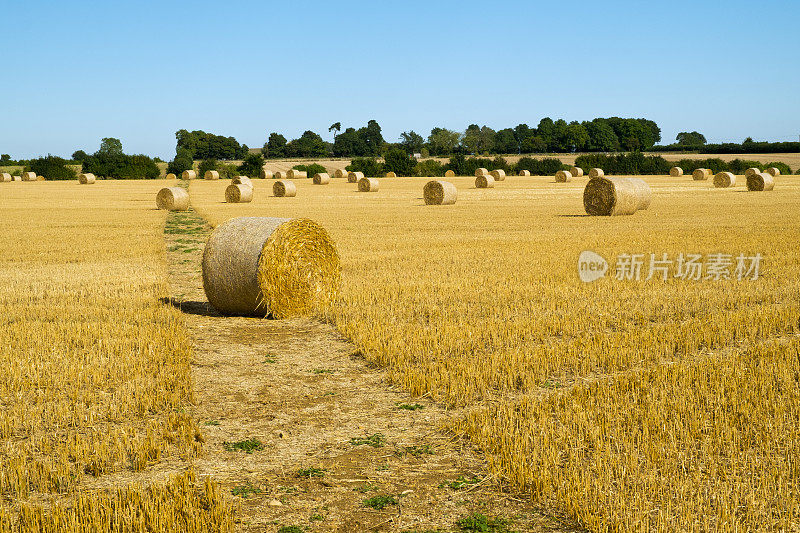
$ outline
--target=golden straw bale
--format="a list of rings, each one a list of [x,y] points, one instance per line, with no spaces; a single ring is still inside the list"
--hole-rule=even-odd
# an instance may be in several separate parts
[[[181,173],[181,178],[185,180],[189,180],[196,179],[197,175],[196,171],[192,170],[186,170]]]
[[[593,216],[605,216],[630,215],[641,209],[648,209],[651,199],[651,189],[644,180],[637,178],[605,177],[598,177],[590,180],[585,187],[583,199],[586,212]]]
[[[172,173],[168,173],[165,177],[165,179],[169,180],[173,180],[177,179],[177,178],[176,174]]]
[[[285,179],[286,177],[286,173],[281,171],[276,171],[274,174],[274,179],[281,180]]]
[[[362,177],[358,182],[358,190],[361,192],[377,192],[379,189],[379,180],[375,178]]]
[[[328,173],[316,173],[313,177],[313,184],[318,185],[322,185],[329,184],[331,179]]]
[[[477,176],[475,179],[475,188],[495,188],[495,179],[490,175],[484,175],[482,176]]]
[[[36,179],[36,181],[44,181],[47,179],[44,176],[38,175]]]
[[[239,184],[248,185],[251,187],[253,186],[252,179],[247,176],[235,176],[234,178],[233,176],[231,183],[234,184]]]
[[[670,169],[669,174],[672,177],[678,177],[683,176],[684,173],[682,168],[677,166],[675,166]]]
[[[452,170],[447,170],[445,173],[445,177],[455,177],[455,172]]]
[[[272,179],[274,176],[273,172],[268,170],[264,168],[262,168],[260,172],[260,178],[263,179]]]
[[[774,167],[770,167],[765,170],[766,173],[770,174],[773,178],[778,176],[779,174],[780,176],[780,171],[778,168]]]
[[[347,176],[348,182],[351,183],[356,183],[361,179],[365,177],[363,173],[361,172],[349,172]]]
[[[170,211],[188,211],[190,200],[188,192],[184,187],[165,187],[158,192],[156,198],[156,205],[158,209],[164,209]]]
[[[520,170],[518,174],[519,176],[523,176],[527,177],[531,176],[531,175],[530,171],[526,170]]]
[[[598,168],[591,168],[589,172],[589,176],[590,178],[594,178],[603,177],[604,173],[602,169]]]
[[[273,195],[276,197],[295,197],[297,193],[296,185],[292,182],[287,180],[276,180],[273,185]]]
[[[760,169],[753,167],[749,167],[751,168],[746,169],[744,174],[746,178],[761,173]]]
[[[215,170],[207,170],[204,176],[205,181],[206,180],[219,180],[220,178],[219,172]]]
[[[572,176],[575,177],[582,177],[584,176],[584,172],[582,168],[580,167],[575,166],[571,167],[569,171]]]
[[[572,177],[572,175],[570,171],[560,170],[555,174],[555,181],[558,182],[569,182]]]
[[[774,178],[770,173],[765,172],[750,176],[747,179],[747,187],[749,191],[772,191],[774,188]]]
[[[225,199],[227,203],[248,203],[252,201],[253,195],[253,189],[252,185],[240,184],[231,184],[226,187],[225,194]]]
[[[12,176],[10,173],[4,172],[0,174],[0,182],[11,182],[12,180]]]
[[[698,181],[704,180],[708,179],[709,175],[709,171],[703,168],[699,168],[694,170],[692,174],[693,180]]]
[[[497,169],[490,172],[489,174],[493,177],[495,181],[503,181],[506,179],[506,175],[505,171],[501,169]]]
[[[720,172],[715,175],[713,180],[713,184],[715,188],[727,188],[732,187],[736,185],[736,179],[735,175],[730,172]]]
[[[82,184],[93,184],[96,182],[96,178],[93,174],[89,173],[81,173],[79,176],[79,183]]]
[[[489,173],[488,169],[481,167],[477,169],[476,168],[475,177],[480,176],[489,174]]]
[[[36,181],[37,178],[36,173],[32,172],[22,172],[21,177],[22,177],[22,181]]]
[[[390,178],[392,178],[397,177],[396,173],[392,171],[390,171],[385,174],[385,177]]]
[[[423,192],[424,200],[426,205],[450,205],[455,203],[457,199],[457,189],[452,183],[442,180],[434,180],[428,182],[424,187]]]
[[[302,171],[295,169],[291,169],[286,172],[286,178],[290,179],[294,179],[307,178],[307,173],[306,171]]]
[[[341,169],[336,169],[334,173],[334,178],[347,178],[349,174],[347,170]]]

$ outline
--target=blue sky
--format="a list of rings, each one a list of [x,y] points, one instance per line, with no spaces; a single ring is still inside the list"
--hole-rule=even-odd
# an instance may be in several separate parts
[[[534,127],[543,116],[580,121],[605,115],[654,119],[662,128],[662,142],[671,142],[679,131],[699,130],[712,142],[740,141],[749,135],[759,140],[797,140],[800,133],[800,4],[797,0],[633,2],[443,1],[364,2],[268,1],[144,1],[134,2],[3,0],[0,48],[0,152],[19,158],[51,153],[68,157],[75,149],[96,150],[102,137],[120,137],[126,152],[173,158],[176,129],[201,129],[236,138],[252,147],[263,145],[272,130],[293,138],[309,128],[330,139],[327,129],[334,122],[357,127],[374,118],[382,125],[385,139],[396,142],[401,132],[413,129],[426,137],[433,126],[462,130],[472,122],[499,129],[525,122]]]

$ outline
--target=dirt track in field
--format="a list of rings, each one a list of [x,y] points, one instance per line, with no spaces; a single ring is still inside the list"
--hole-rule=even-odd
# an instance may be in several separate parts
[[[202,249],[209,230],[202,219],[191,212],[171,215],[165,233],[170,269],[171,302],[182,310],[194,344],[195,415],[205,438],[205,455],[194,466],[199,474],[211,474],[241,504],[236,523],[238,531],[277,531],[280,527],[295,525],[314,531],[460,531],[456,521],[474,513],[511,520],[508,531],[564,531],[573,529],[552,516],[530,506],[525,497],[508,494],[489,476],[483,458],[467,442],[446,436],[438,429],[449,417],[461,415],[389,387],[381,370],[368,367],[354,346],[329,325],[313,320],[273,320],[220,316],[208,305],[202,289],[201,266]],[[387,495],[395,501],[378,510],[366,506],[363,501]],[[259,448],[248,452],[232,448],[245,440]]]

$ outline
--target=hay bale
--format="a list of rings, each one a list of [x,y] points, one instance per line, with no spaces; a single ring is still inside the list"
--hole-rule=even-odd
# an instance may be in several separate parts
[[[204,179],[207,180],[219,180],[220,178],[219,172],[215,170],[208,170],[204,175]]]
[[[555,181],[558,182],[569,182],[572,177],[572,175],[570,171],[560,170],[555,174]]]
[[[330,183],[330,177],[328,173],[316,173],[313,177],[313,184],[318,185],[324,185]]]
[[[307,178],[307,172],[294,169],[291,169],[286,172],[286,178],[290,179],[294,179]]]
[[[757,174],[761,173],[760,169],[753,167],[749,167],[751,168],[746,169],[744,174],[746,178],[748,178]]]
[[[182,172],[181,177],[184,180],[192,180],[197,178],[197,174],[196,171],[192,170],[186,170]]]
[[[766,169],[765,168],[765,172],[771,175],[773,178],[778,176],[779,174],[780,176],[780,171],[778,168],[774,167],[770,167]]]
[[[334,178],[347,178],[349,174],[347,170],[341,169],[337,169],[334,173]]]
[[[19,175],[12,175],[12,181],[22,181],[22,177]]]
[[[482,167],[477,169],[476,170],[475,175],[476,177],[484,175],[488,175],[489,173],[488,169]]]
[[[173,173],[168,173],[165,177],[165,179],[169,180],[173,180],[177,179],[177,176]]]
[[[602,169],[598,168],[591,168],[589,172],[589,177],[592,178],[596,178],[603,177],[604,173]]]
[[[267,170],[263,167],[260,172],[260,178],[263,179],[272,179],[274,175],[272,171]]]
[[[576,166],[572,166],[569,171],[572,176],[575,177],[582,177],[584,176],[584,172],[582,168]]]
[[[377,192],[379,189],[379,180],[375,178],[362,177],[358,181],[358,188],[359,192]]]
[[[457,189],[452,183],[442,180],[434,180],[428,182],[424,187],[423,192],[424,200],[426,205],[451,205],[455,203],[457,199]],[[489,174],[482,176],[487,176],[493,179]]]
[[[36,173],[32,172],[22,172],[21,177],[22,181],[36,181],[37,178]]]
[[[44,181],[47,179],[44,176],[38,175],[36,179],[36,181]]]
[[[526,170],[523,170],[519,171],[518,175],[521,176],[529,177],[531,175],[530,171]]]
[[[12,181],[12,177],[10,173],[4,172],[0,174],[0,182],[10,182]]]
[[[649,207],[651,199],[651,191],[646,182],[638,178],[598,177],[590,180],[585,187],[583,199],[586,212],[593,216],[606,216],[629,215]]]
[[[295,197],[297,193],[296,185],[292,182],[287,180],[276,180],[273,185],[273,195],[276,197]]]
[[[747,178],[747,187],[749,191],[772,191],[774,188],[774,177],[770,174],[766,172],[762,172]]]
[[[670,169],[669,174],[672,177],[678,177],[683,176],[684,173],[682,168],[677,166],[675,166]]]
[[[485,175],[483,176],[477,176],[475,179],[475,188],[494,188],[495,184],[495,179],[490,175]]]
[[[709,175],[709,173],[708,169],[700,168],[694,170],[692,174],[693,180],[698,181],[704,180],[708,179]]]
[[[361,179],[365,177],[363,173],[361,172],[349,172],[347,176],[348,182],[349,183],[356,183]]]
[[[234,184],[240,184],[247,185],[251,187],[253,187],[252,179],[247,176],[235,176],[234,178],[233,176],[231,183]]]
[[[156,205],[158,209],[164,209],[170,211],[186,211],[189,207],[189,195],[187,190],[182,187],[165,187],[158,192],[156,198]]]
[[[248,203],[252,201],[253,195],[253,188],[251,185],[243,184],[231,184],[226,187],[225,194],[225,199],[227,203]]]
[[[493,177],[495,181],[504,181],[506,177],[505,171],[501,169],[497,169],[490,172],[489,174]]]
[[[455,173],[453,170],[447,170],[445,173],[445,177],[455,177],[456,174]]]
[[[81,173],[79,176],[79,183],[82,184],[93,184],[96,182],[96,178],[93,174],[89,173]]]
[[[323,310],[336,299],[340,281],[340,263],[336,247],[325,229],[309,219],[293,219],[262,217],[239,217],[226,222],[216,228],[206,244],[202,262],[203,284],[209,303],[224,315],[271,316],[279,319],[310,315]]]
[[[730,172],[720,172],[715,175],[713,180],[713,184],[715,188],[727,188],[732,187],[736,185],[736,179],[735,175]]]
[[[276,171],[274,174],[274,179],[281,180],[286,178],[286,174],[284,172],[280,171]]]
[[[385,174],[385,177],[390,178],[392,178],[397,177],[396,173],[392,171],[390,171]]]

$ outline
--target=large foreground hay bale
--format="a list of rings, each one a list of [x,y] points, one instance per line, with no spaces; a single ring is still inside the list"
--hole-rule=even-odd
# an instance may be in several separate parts
[[[572,166],[569,171],[572,176],[575,177],[583,177],[584,173],[583,169],[581,167],[573,166]]]
[[[260,178],[263,179],[272,179],[274,175],[273,172],[266,169],[262,168],[260,172]]]
[[[778,168],[774,167],[770,167],[766,169],[765,168],[765,172],[771,175],[773,178],[778,176],[779,174],[780,176],[780,171]]]
[[[318,185],[324,185],[330,183],[330,177],[328,173],[316,173],[313,177],[313,184]]]
[[[336,169],[334,173],[334,178],[347,178],[349,174],[347,170],[341,169]]]
[[[340,264],[336,247],[325,229],[311,220],[259,217],[239,217],[225,222],[214,230],[205,247],[202,264],[204,290],[211,305],[223,314],[287,318],[313,314],[335,300],[340,282]]]
[[[385,177],[390,178],[392,178],[397,177],[396,173],[392,171],[390,171],[385,174]]]
[[[698,181],[704,180],[708,179],[710,172],[708,169],[703,168],[699,168],[694,170],[692,174],[693,180]]]
[[[294,179],[307,178],[307,172],[294,169],[291,169],[286,172],[286,177],[289,179]]]
[[[521,176],[529,177],[531,175],[530,171],[526,170],[523,170],[519,171],[518,175]]]
[[[93,174],[89,173],[81,173],[79,176],[79,183],[82,184],[93,184],[96,182],[96,178]]]
[[[12,181],[12,177],[10,173],[4,172],[0,174],[0,182],[10,182]]]
[[[219,172],[215,170],[207,170],[204,176],[205,181],[206,180],[219,180],[220,178]]]
[[[604,173],[602,169],[598,168],[591,168],[589,172],[589,177],[592,178],[596,178],[603,177]]]
[[[185,180],[189,180],[196,179],[197,175],[196,171],[192,170],[186,170],[181,173],[181,178]]]
[[[560,170],[556,172],[555,177],[555,181],[558,182],[569,182],[572,177],[572,175],[570,171]]]
[[[456,175],[454,171],[450,169],[445,172],[445,177],[455,177],[455,175]]]
[[[493,177],[495,181],[504,181],[506,177],[506,175],[505,171],[501,169],[497,169],[490,172],[489,174]]]
[[[629,215],[649,207],[651,199],[651,191],[646,182],[638,178],[600,177],[591,179],[585,187],[583,200],[585,209],[588,214],[594,216],[606,216]]]
[[[21,177],[22,177],[22,181],[36,181],[37,177],[36,173],[32,172],[22,172]]]
[[[735,186],[736,182],[736,176],[730,172],[720,172],[715,175],[713,180],[713,184],[715,188],[727,188]]]
[[[495,188],[495,179],[490,175],[484,175],[482,176],[477,176],[475,179],[475,188]]]
[[[669,174],[672,177],[678,177],[683,176],[684,173],[682,168],[677,166],[675,166],[670,169]]]
[[[424,187],[423,192],[424,200],[426,205],[451,205],[455,203],[457,199],[457,189],[452,183],[442,180],[434,180],[428,182]],[[488,175],[476,176],[483,177]],[[488,177],[494,179],[490,175]]]
[[[169,180],[173,180],[177,179],[177,176],[173,173],[168,173],[165,177],[165,179]]]
[[[248,203],[252,201],[253,195],[253,188],[251,185],[241,184],[230,184],[225,191],[225,198],[227,203]]]
[[[747,179],[747,187],[749,191],[772,191],[774,188],[774,177],[765,172],[750,176]]]
[[[751,168],[746,169],[744,174],[746,178],[748,178],[757,174],[761,173],[760,169],[753,167],[749,167]]]
[[[365,177],[363,173],[361,172],[349,172],[347,176],[348,182],[349,183],[356,183],[361,179]]]
[[[163,209],[171,211],[186,211],[189,207],[189,195],[186,189],[182,187],[165,187],[158,192],[156,198],[156,205],[158,209]]]
[[[292,182],[287,180],[276,180],[273,185],[273,195],[276,197],[295,197],[297,193],[296,185]]]
[[[358,180],[358,190],[361,192],[375,192],[379,190],[379,180],[375,178],[364,177]]]
[[[234,184],[239,184],[248,185],[252,187],[253,185],[251,178],[247,176],[235,176],[234,178],[233,176],[231,183]]]
[[[489,174],[489,173],[488,169],[481,167],[477,169],[476,168],[475,175],[476,177]]]

